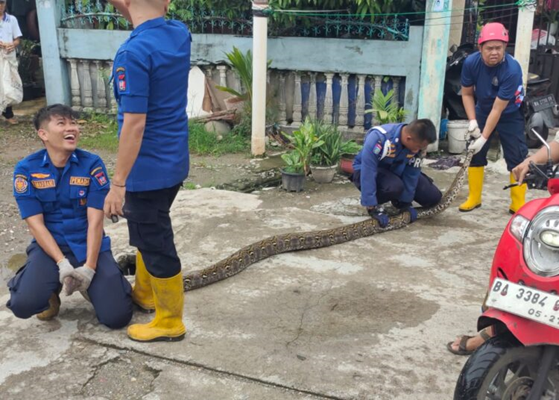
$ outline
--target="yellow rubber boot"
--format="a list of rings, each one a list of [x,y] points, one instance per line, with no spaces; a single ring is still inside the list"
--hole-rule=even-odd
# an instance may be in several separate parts
[[[36,315],[37,318],[42,321],[49,321],[56,317],[59,313],[61,303],[59,295],[60,291],[59,293],[54,292],[49,299],[49,308],[46,310]]]
[[[165,341],[178,341],[183,339],[186,332],[182,319],[184,302],[182,272],[175,276],[170,278],[157,278],[150,276],[152,286],[155,300],[155,318],[149,324],[135,324],[128,327],[128,336],[133,340],[142,342]]]
[[[467,200],[459,206],[459,211],[464,212],[468,212],[473,210],[481,206],[482,189],[483,185],[484,175],[484,167],[469,167],[468,172],[469,194]]]
[[[515,186],[510,189],[511,204],[509,208],[509,214],[515,214],[525,203],[525,197],[527,189],[527,184],[523,184],[519,186]],[[516,181],[513,174],[511,172],[510,177],[510,184],[516,183]]]
[[[153,292],[149,274],[144,263],[141,253],[138,251],[136,255],[136,269],[135,282],[132,293],[132,301],[144,312],[151,313],[155,311],[155,305]]]

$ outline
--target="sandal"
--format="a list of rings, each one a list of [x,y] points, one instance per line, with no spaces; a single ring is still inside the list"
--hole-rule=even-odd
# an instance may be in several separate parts
[[[466,346],[469,339],[473,338],[473,336],[463,335],[460,339],[458,350],[456,350],[452,347],[453,341],[447,343],[447,350],[456,355],[460,355],[467,356],[465,355],[470,355],[476,350],[467,350]]]
[[[452,353],[456,355],[471,355],[479,346],[472,350],[467,350],[467,341],[472,338],[474,338],[473,336],[463,335],[460,339],[459,346],[458,350],[453,349],[452,345],[454,341],[447,343],[447,349]],[[483,343],[490,339],[492,337],[487,331],[491,329],[491,327],[486,327],[488,328],[483,329],[479,332],[479,336],[483,339]]]

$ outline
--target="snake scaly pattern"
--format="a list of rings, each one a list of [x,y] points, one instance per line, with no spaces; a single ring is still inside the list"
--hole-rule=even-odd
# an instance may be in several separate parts
[[[321,248],[347,242],[376,234],[394,230],[407,226],[410,222],[410,213],[406,211],[391,217],[387,227],[381,228],[376,220],[370,219],[332,229],[297,233],[290,233],[270,237],[246,246],[224,259],[206,268],[186,274],[183,279],[185,292],[215,283],[237,274],[253,264],[274,255],[295,251]],[[418,210],[418,218],[429,218],[442,212],[448,208],[455,199],[461,188],[465,179],[467,170],[473,155],[473,151],[469,151],[464,159],[463,164],[451,185],[438,204],[432,207]]]

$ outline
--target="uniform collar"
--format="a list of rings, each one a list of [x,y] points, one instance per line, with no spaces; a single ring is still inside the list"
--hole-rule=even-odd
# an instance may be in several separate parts
[[[403,147],[401,143],[401,133],[403,129],[403,128],[406,124],[400,123],[402,124],[396,124],[395,128],[395,132],[393,136],[392,137],[392,142],[395,143],[395,144]]]
[[[4,12],[4,14],[2,20],[5,22],[7,22],[9,18],[9,16],[7,12]]]
[[[148,29],[154,28],[165,24],[166,20],[162,17],[152,19],[144,22],[134,29],[130,37],[131,38],[135,36]]]
[[[43,167],[51,164],[51,161],[49,155],[48,156],[48,151],[44,150],[44,154],[43,159],[41,166]],[[69,160],[72,163],[78,164],[79,160],[76,153],[77,152],[73,152]]]

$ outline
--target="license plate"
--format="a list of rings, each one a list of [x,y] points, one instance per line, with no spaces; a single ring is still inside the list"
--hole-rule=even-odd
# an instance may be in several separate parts
[[[553,108],[556,104],[555,97],[554,99],[553,93],[549,95],[538,97],[536,98],[531,101],[532,106],[535,112],[541,111],[546,109]]]
[[[491,307],[517,315],[559,329],[559,296],[535,289],[516,284],[496,277],[493,284],[486,302],[487,307]]]

